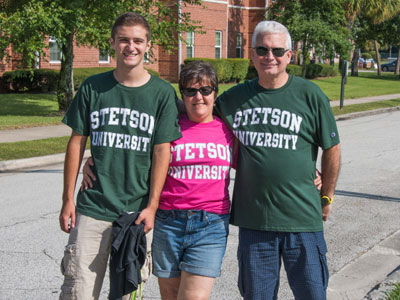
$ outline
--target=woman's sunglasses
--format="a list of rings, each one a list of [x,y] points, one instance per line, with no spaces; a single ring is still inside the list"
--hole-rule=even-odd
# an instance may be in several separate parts
[[[198,91],[201,95],[206,96],[210,95],[212,92],[216,90],[215,87],[208,86],[204,86],[197,89],[195,88],[183,88],[181,91],[181,92],[184,96],[191,97],[196,95]]]
[[[266,56],[271,49],[272,54],[276,57],[281,57],[290,49],[278,48],[269,48],[261,46],[257,46],[259,47],[254,48],[256,52],[257,55],[262,56]]]

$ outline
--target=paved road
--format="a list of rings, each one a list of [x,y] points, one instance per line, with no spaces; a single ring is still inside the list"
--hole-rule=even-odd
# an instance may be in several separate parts
[[[346,299],[351,300],[361,299],[366,293],[389,273],[400,265],[400,242],[387,243],[391,237],[399,240],[400,192],[399,178],[400,170],[400,111],[387,113],[338,122],[343,152],[342,169],[337,188],[334,211],[330,219],[325,225],[326,237],[329,249],[328,262],[332,277],[329,288],[332,300]],[[10,173],[0,173],[0,299],[26,299],[39,300],[56,299],[62,280],[59,271],[59,266],[67,236],[58,229],[58,215],[61,203],[60,197],[62,186],[62,164],[44,168]],[[222,277],[217,280],[211,299],[240,299],[236,286],[237,269],[236,262],[237,230],[232,226],[227,253],[224,260]],[[160,299],[154,277],[145,288],[143,299]],[[279,299],[285,300],[294,299],[283,276]],[[344,279],[353,284],[349,287],[340,283]],[[376,265],[367,265],[369,255]],[[101,299],[106,299],[107,293],[105,289]],[[379,256],[374,256],[374,249],[378,249]],[[352,288],[357,287],[356,292]]]

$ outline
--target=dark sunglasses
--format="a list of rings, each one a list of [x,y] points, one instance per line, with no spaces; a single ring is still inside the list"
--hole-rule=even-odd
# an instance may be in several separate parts
[[[278,48],[269,48],[261,46],[257,46],[259,47],[254,48],[256,52],[257,55],[262,56],[266,56],[271,49],[272,54],[276,57],[281,57],[290,49]]]
[[[201,95],[206,96],[210,95],[212,92],[216,90],[216,88],[214,87],[208,86],[204,86],[197,89],[195,88],[183,88],[181,91],[181,92],[184,96],[191,97],[196,95],[198,91]]]

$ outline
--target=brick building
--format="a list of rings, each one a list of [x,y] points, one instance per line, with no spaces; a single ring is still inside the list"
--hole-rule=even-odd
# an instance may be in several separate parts
[[[154,63],[147,62],[146,67],[159,72],[162,78],[173,82],[177,81],[180,66],[187,57],[218,58],[249,58],[252,34],[257,23],[264,19],[267,7],[274,0],[202,0],[203,7],[187,5],[181,8],[182,13],[190,12],[192,20],[200,21],[204,34],[186,32],[181,35],[188,43],[179,42],[177,50],[170,54],[155,46],[154,53],[157,59]],[[74,68],[87,67],[115,66],[115,60],[98,49],[74,46]],[[55,41],[50,38],[49,42],[50,46],[46,54],[46,59],[42,59],[37,62],[37,67],[41,68],[60,69],[60,52]],[[0,75],[6,71],[16,68],[17,59],[8,62],[0,60]]]

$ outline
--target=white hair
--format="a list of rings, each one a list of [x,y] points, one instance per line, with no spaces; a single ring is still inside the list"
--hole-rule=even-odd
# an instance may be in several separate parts
[[[263,22],[258,23],[254,31],[252,38],[252,48],[256,47],[256,43],[257,37],[258,35],[273,34],[279,33],[281,34],[285,34],[286,36],[286,49],[291,49],[292,47],[292,42],[290,34],[287,28],[283,25],[282,24],[275,21],[261,21]]]

